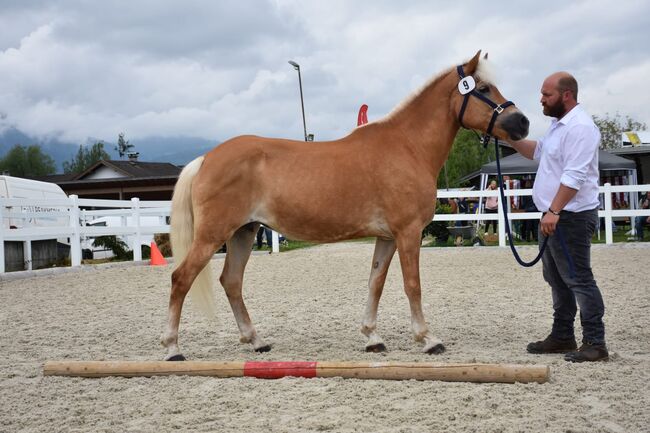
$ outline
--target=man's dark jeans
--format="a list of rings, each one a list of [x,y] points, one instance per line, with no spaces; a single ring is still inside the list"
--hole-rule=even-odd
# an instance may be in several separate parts
[[[552,288],[554,319],[551,335],[557,339],[574,339],[574,322],[578,305],[580,309],[580,317],[583,330],[583,342],[594,344],[605,344],[605,333],[603,320],[604,308],[603,298],[592,273],[590,259],[591,240],[597,224],[597,209],[580,212],[572,212],[562,211],[555,234],[549,238],[543,257],[543,276]],[[539,236],[540,246],[544,238],[540,229]]]

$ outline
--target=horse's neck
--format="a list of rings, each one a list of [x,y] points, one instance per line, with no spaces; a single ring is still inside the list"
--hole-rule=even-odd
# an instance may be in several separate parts
[[[451,111],[451,94],[448,73],[432,82],[402,107],[392,114],[390,120],[391,124],[400,129],[405,137],[403,145],[411,147],[426,161],[436,177],[446,160],[454,139],[460,126],[455,116]]]

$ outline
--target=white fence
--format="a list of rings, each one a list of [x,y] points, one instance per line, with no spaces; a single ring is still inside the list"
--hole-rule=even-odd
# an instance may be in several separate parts
[[[605,241],[608,245],[613,243],[613,224],[614,218],[630,218],[640,216],[650,216],[650,209],[635,209],[639,198],[639,193],[650,191],[650,184],[638,185],[613,186],[608,183],[598,189],[603,196],[604,208],[598,212],[599,217],[605,219]],[[498,232],[499,246],[503,247],[507,245],[503,208],[499,202],[497,214],[474,213],[466,214],[442,214],[434,216],[434,221],[475,221],[498,220]],[[483,198],[491,196],[499,197],[499,190],[469,191],[452,191],[438,190],[438,198]],[[629,193],[630,197],[629,202],[633,209],[613,209],[612,194]],[[538,220],[542,217],[542,212],[508,212],[509,221],[532,219]],[[508,201],[511,197],[532,196],[532,189],[518,189],[514,190],[507,189],[503,192]],[[634,224],[631,224],[631,229],[634,230]]]
[[[155,233],[169,233],[169,227],[166,220],[170,213],[170,201],[152,201],[142,202],[136,198],[129,201],[111,200],[81,199],[73,195],[66,199],[10,199],[0,198],[0,246],[0,273],[5,271],[4,241],[24,241],[24,252],[27,268],[31,270],[31,242],[36,240],[53,239],[64,239],[69,241],[71,264],[78,267],[81,263],[83,238],[111,235],[127,236],[131,239],[134,261],[142,260],[141,247],[141,239],[146,236],[150,237]],[[104,216],[121,218],[124,223],[128,217],[133,222],[130,226],[125,223],[120,226],[87,226],[86,223]],[[161,224],[144,226],[139,223],[143,216],[157,216]],[[100,210],[88,210],[84,208],[103,208]]]
[[[130,246],[133,251],[134,261],[142,260],[140,244],[143,237],[149,237],[155,233],[169,233],[167,218],[170,213],[170,201],[141,201],[135,197],[132,201],[80,199],[74,195],[66,199],[10,199],[0,198],[0,273],[5,272],[4,241],[23,241],[25,260],[31,270],[31,242],[37,240],[66,238],[70,244],[71,266],[80,266],[82,254],[82,238],[111,235],[127,236],[131,239]],[[643,210],[629,209],[612,210],[612,194],[630,193],[630,203],[638,201],[637,192],[650,191],[650,185],[613,186],[607,184],[599,189],[604,196],[604,210],[599,211],[599,216],[605,219],[605,239],[607,244],[613,243],[612,218],[644,216],[650,216],[650,209]],[[504,216],[501,205],[497,214],[436,214],[433,221],[473,221],[498,220],[499,246],[506,246]],[[452,191],[438,190],[438,198],[482,198],[498,195],[498,191]],[[89,226],[85,224],[98,217],[121,217],[123,224],[119,226]],[[510,221],[528,219],[541,219],[541,212],[531,213],[508,213]],[[506,197],[532,195],[532,189],[505,190]],[[160,225],[141,225],[141,218],[155,216],[159,218]],[[273,232],[273,252],[279,252],[277,232]],[[21,221],[17,228],[9,228],[8,221]],[[98,210],[84,210],[88,208],[102,208]],[[127,218],[132,224],[126,224]]]

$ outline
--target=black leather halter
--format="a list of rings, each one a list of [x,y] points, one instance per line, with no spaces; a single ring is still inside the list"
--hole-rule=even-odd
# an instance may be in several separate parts
[[[493,113],[489,124],[485,134],[483,137],[483,144],[485,148],[492,137],[492,131],[497,118],[507,107],[515,105],[511,100],[499,105],[495,103],[490,99],[479,92],[475,89],[473,89],[464,95],[463,102],[458,116],[460,125],[464,127],[463,120],[464,112],[465,112],[470,95],[474,96],[483,101],[493,109]],[[462,65],[457,65],[457,71],[461,80],[466,78]]]

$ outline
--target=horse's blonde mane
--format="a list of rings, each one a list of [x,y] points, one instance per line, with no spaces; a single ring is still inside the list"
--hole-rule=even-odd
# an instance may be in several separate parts
[[[432,77],[416,90],[404,99],[396,106],[383,118],[377,121],[385,121],[390,119],[417,98],[431,86],[450,72],[453,68],[449,68]],[[493,67],[488,60],[484,58],[480,58],[475,75],[477,81],[482,81],[491,84],[495,84],[495,76]],[[468,62],[464,62],[465,65]]]
[[[428,80],[416,90],[404,99],[387,114],[384,118],[379,120],[387,120],[391,118],[418,97],[428,88],[443,77],[449,73],[450,68],[434,76]]]

